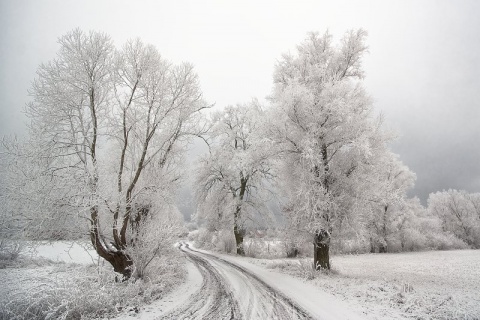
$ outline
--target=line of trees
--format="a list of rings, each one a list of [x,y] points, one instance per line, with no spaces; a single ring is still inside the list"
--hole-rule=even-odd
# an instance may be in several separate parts
[[[184,172],[183,154],[192,136],[200,136],[209,144],[209,152],[198,161],[194,185],[197,207],[195,217],[210,231],[227,232],[234,237],[236,254],[245,255],[244,240],[247,230],[270,225],[276,220],[269,205],[275,199],[282,210],[283,222],[289,234],[306,239],[313,244],[314,269],[330,268],[330,251],[332,244],[346,243],[348,239],[361,238],[367,241],[371,252],[413,249],[422,240],[425,245],[453,242],[445,238],[452,237],[472,247],[480,247],[480,195],[451,190],[430,195],[427,211],[416,199],[407,199],[407,190],[413,186],[416,176],[387,147],[394,137],[383,125],[382,117],[375,115],[371,99],[363,87],[362,57],[367,51],[365,30],[347,31],[337,46],[329,33],[310,33],[293,54],[285,54],[276,64],[273,79],[273,88],[266,107],[255,101],[228,107],[216,113],[202,113],[208,106],[202,97],[198,77],[189,63],[175,65],[164,59],[155,47],[137,39],[129,41],[121,48],[116,48],[109,36],[98,32],[84,32],[78,29],[59,38],[60,49],[56,58],[40,66],[30,92],[33,101],[25,108],[30,121],[28,140],[21,142],[4,138],[2,204],[1,237],[10,237],[20,233],[29,238],[78,238],[87,233],[98,254],[126,279],[131,277],[142,278],[152,259],[168,249],[166,244],[180,232],[182,223],[173,199]]]
[[[409,199],[406,192],[414,185],[416,176],[387,146],[396,137],[384,128],[382,117],[375,115],[372,103],[361,82],[364,77],[361,60],[368,48],[365,44],[366,32],[361,29],[348,31],[335,47],[329,32],[322,35],[313,32],[299,45],[294,54],[286,54],[276,63],[273,81],[273,88],[267,106],[259,106],[258,102],[227,108],[213,116],[211,122],[210,153],[200,161],[195,187],[197,196],[197,220],[204,222],[209,233],[233,230],[237,254],[245,254],[243,241],[247,229],[254,230],[270,224],[272,215],[267,204],[269,192],[273,193],[281,208],[285,225],[283,238],[292,245],[286,255],[298,253],[299,243],[307,241],[313,244],[313,264],[315,269],[330,268],[330,247],[342,250],[353,242],[356,251],[385,252],[426,249],[440,249],[474,247],[478,246],[478,202],[475,197],[450,193],[448,205],[444,197],[433,193],[429,202],[429,209],[425,209],[417,198]]]
[[[338,47],[333,45],[332,37],[328,32],[323,35],[312,33],[298,46],[295,54],[284,55],[275,68],[270,105],[264,109],[251,104],[228,109],[214,117],[212,127],[221,129],[214,134],[210,155],[202,163],[202,169],[197,177],[197,200],[200,204],[198,216],[211,221],[217,226],[223,215],[227,215],[234,232],[238,253],[243,254],[243,233],[241,226],[247,217],[253,217],[250,208],[259,208],[265,200],[258,196],[265,193],[267,179],[273,179],[289,229],[310,239],[314,246],[314,268],[330,268],[330,245],[333,235],[346,223],[361,223],[366,217],[374,223],[386,216],[389,208],[402,201],[409,186],[413,184],[414,176],[386,147],[393,136],[382,128],[382,119],[374,115],[372,103],[361,82],[364,76],[360,61],[367,48],[365,44],[366,31],[360,30],[346,32]],[[256,210],[256,217],[263,217],[268,211]],[[374,240],[378,246],[383,243],[377,236]]]
[[[443,232],[452,234],[459,239],[460,239],[473,248],[480,248],[480,193],[468,193],[465,191],[451,190],[429,194],[428,203],[428,210],[431,215],[437,217],[441,223],[441,228]]]

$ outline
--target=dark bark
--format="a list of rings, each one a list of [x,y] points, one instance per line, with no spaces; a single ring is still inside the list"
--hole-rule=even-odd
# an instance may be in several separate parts
[[[324,230],[320,230],[315,234],[314,241],[314,266],[316,270],[325,269],[329,270],[331,266],[330,265],[329,253],[330,239],[330,234]]]
[[[245,254],[243,243],[245,231],[240,228],[237,225],[237,223],[235,223],[234,228],[234,233],[236,244],[236,252],[239,256],[240,255],[244,256]]]
[[[294,258],[298,256],[299,252],[298,248],[294,245],[293,245],[289,247],[288,247],[286,252],[287,258]]]
[[[330,265],[329,250],[331,237],[330,236],[330,232],[324,229],[316,231],[314,238],[314,267],[316,270],[325,269],[330,270]],[[317,166],[314,167],[314,173],[317,179],[324,175],[320,183],[325,189],[325,193],[326,195],[329,191],[330,182],[329,177],[329,165],[327,145],[324,142],[322,145],[321,151],[323,166],[323,172],[321,172],[320,168]],[[330,222],[330,217],[328,211],[322,216],[327,224]]]
[[[384,207],[383,218],[382,235],[383,239],[382,240],[379,244],[378,246],[379,248],[379,253],[386,253],[388,248],[387,247],[387,217],[388,205],[385,205]]]
[[[107,246],[105,239],[101,235],[99,230],[98,211],[98,207],[92,207],[90,210],[91,220],[90,237],[92,244],[99,255],[101,257],[108,261],[113,267],[115,272],[117,272],[123,275],[124,280],[130,279],[132,270],[131,269],[133,262],[130,256],[126,254],[124,250],[120,250],[117,244],[111,244],[116,248],[112,248],[109,246]]]
[[[132,273],[131,268],[133,262],[129,255],[121,248],[119,243],[115,243],[110,246],[107,245],[106,241],[101,234],[100,229],[98,215],[98,206],[94,206],[90,208],[90,239],[98,255],[108,261],[113,267],[115,272],[117,272],[123,275],[124,281],[130,278]],[[90,94],[90,109],[93,126],[93,135],[90,147],[90,155],[94,169],[94,174],[92,184],[92,188],[97,188],[98,178],[96,170],[96,149],[98,122],[96,113],[95,96],[94,89],[91,87]]]
[[[370,237],[370,253],[374,253],[376,252],[376,248],[375,243],[372,237]]]
[[[245,254],[243,243],[245,231],[240,225],[241,206],[244,198],[247,187],[248,178],[243,177],[242,173],[240,173],[241,177],[240,182],[239,201],[240,202],[236,207],[234,215],[234,233],[236,244],[237,254],[244,256]],[[234,195],[235,198],[235,192]]]
[[[387,251],[387,244],[386,244],[382,242],[383,243],[379,243],[378,247],[379,249],[379,253],[386,253]]]

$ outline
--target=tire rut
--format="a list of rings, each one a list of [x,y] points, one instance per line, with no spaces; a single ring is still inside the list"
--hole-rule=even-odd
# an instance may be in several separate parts
[[[185,243],[181,243],[180,248],[200,272],[203,278],[201,288],[191,295],[184,305],[157,319],[303,319],[314,319],[306,311],[281,292],[272,287],[257,276],[246,269],[238,265],[214,255],[192,249]],[[236,296],[233,291],[234,287],[232,281],[238,286]]]
[[[164,319],[243,319],[238,304],[231,291],[226,285],[225,281],[218,271],[210,265],[208,261],[194,254],[189,253],[181,247],[181,249],[197,268],[200,272],[203,278],[202,284],[201,288],[191,295],[186,303],[182,306],[156,319]]]
[[[263,300],[269,300],[273,307],[273,311],[269,318],[272,319],[315,319],[307,313],[303,308],[299,306],[288,297],[279,291],[273,288],[262,280],[256,275],[238,265],[217,256],[191,249],[188,244],[184,244],[186,248],[198,254],[206,256],[210,259],[225,264],[234,269],[235,269],[247,277],[250,282],[258,289],[257,292],[263,295]],[[251,311],[251,305],[246,314],[247,315],[245,319],[255,318]]]

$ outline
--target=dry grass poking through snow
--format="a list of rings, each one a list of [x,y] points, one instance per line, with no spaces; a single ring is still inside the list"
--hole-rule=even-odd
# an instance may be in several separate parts
[[[114,274],[109,266],[100,266],[60,262],[44,259],[21,258],[15,263],[9,263],[0,269],[0,320],[9,319],[85,319],[111,316],[122,311],[137,308],[162,296],[184,281],[186,274],[183,263],[178,256],[171,256],[159,258],[152,266],[151,273],[154,277],[148,279],[121,283],[114,280]]]
[[[311,258],[303,260],[292,260],[256,261],[273,269],[306,279],[310,281],[351,304],[370,319],[435,319],[448,320],[461,319],[469,320],[480,319],[480,250],[462,250],[458,251],[439,251],[385,254],[373,254],[342,256],[332,257],[333,271],[328,273],[311,271]]]

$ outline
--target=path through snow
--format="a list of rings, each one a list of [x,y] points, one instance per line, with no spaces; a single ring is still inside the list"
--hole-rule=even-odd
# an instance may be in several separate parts
[[[138,316],[141,319],[326,319],[361,319],[361,317],[353,313],[345,302],[341,301],[313,286],[298,279],[253,265],[238,257],[215,254],[191,248],[188,244],[182,243],[179,248],[184,252],[188,260],[187,266],[188,272],[187,282],[179,288],[165,297],[142,310]],[[132,319],[127,314],[120,319]]]

